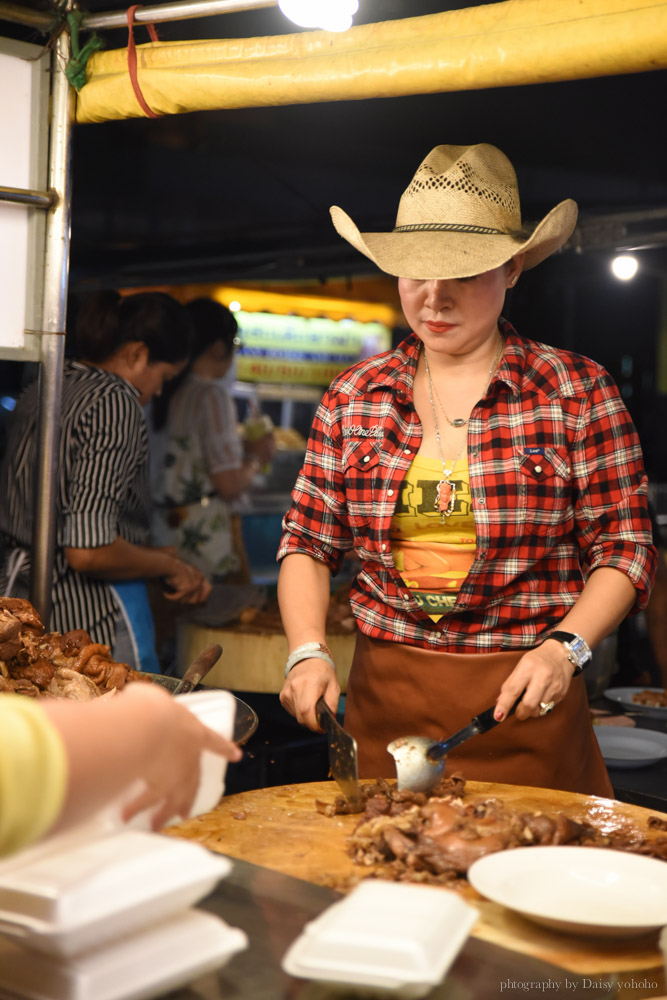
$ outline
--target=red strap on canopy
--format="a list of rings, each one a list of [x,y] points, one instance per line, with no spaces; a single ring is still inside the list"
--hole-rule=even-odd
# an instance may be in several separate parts
[[[135,95],[140,106],[147,117],[156,118],[161,116],[150,108],[143,95],[138,81],[136,49],[133,30],[136,10],[143,5],[136,4],[129,7],[127,11],[128,33],[128,43],[127,48],[128,70]],[[155,26],[150,22],[147,27],[152,42],[159,41]]]

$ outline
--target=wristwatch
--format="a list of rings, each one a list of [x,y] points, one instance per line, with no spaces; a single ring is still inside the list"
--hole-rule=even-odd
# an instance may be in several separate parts
[[[574,666],[573,676],[580,674],[585,666],[592,658],[592,652],[586,641],[578,634],[557,630],[547,634],[543,640],[552,639],[563,643],[568,655],[568,659]]]

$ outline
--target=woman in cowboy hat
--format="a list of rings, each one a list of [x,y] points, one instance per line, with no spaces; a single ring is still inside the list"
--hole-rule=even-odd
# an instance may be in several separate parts
[[[304,465],[295,487],[280,547],[279,600],[290,651],[281,702],[303,724],[318,730],[315,706],[321,694],[334,709],[340,692],[324,633],[330,578],[350,549],[362,564],[350,596],[359,631],[347,692],[345,726],[358,741],[360,776],[394,776],[395,764],[385,747],[395,738],[415,734],[436,738],[455,733],[491,704],[499,725],[447,755],[448,767],[471,779],[543,786],[592,794],[613,795],[590,722],[582,670],[597,643],[647,600],[655,565],[640,445],[630,418],[610,375],[592,360],[520,337],[501,316],[505,295],[522,273],[565,244],[576,226],[576,203],[561,201],[531,233],[522,227],[516,177],[510,161],[494,145],[438,146],[423,161],[401,199],[395,229],[389,233],[362,233],[340,207],[330,209],[337,232],[389,274],[397,275],[402,307],[412,332],[394,351],[360,362],[332,382],[315,417]]]

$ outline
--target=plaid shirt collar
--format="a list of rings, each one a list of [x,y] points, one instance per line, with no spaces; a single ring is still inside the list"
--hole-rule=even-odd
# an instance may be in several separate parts
[[[531,366],[528,358],[525,340],[519,335],[508,321],[501,317],[499,321],[499,329],[505,341],[505,349],[494,380],[504,383],[514,398],[519,398],[526,393],[539,393],[549,398],[557,398],[565,394],[574,396],[582,390],[582,386],[576,386],[567,379],[568,370],[558,359],[558,352],[554,349],[552,366],[542,365],[539,370]],[[413,386],[422,344],[416,334],[412,333],[389,355],[368,384],[368,390],[391,391],[411,403],[413,399]]]
[[[378,369],[373,379],[369,381],[368,390],[389,390],[405,397],[406,401],[412,401],[414,380],[421,351],[422,343],[415,333],[411,333],[396,349],[389,354],[383,366]],[[505,351],[498,369],[497,377],[505,382],[514,396],[519,396],[526,379],[526,353],[523,339],[516,332],[509,322],[501,317],[499,321],[499,327],[506,344]],[[554,379],[552,389],[557,392],[558,386]]]

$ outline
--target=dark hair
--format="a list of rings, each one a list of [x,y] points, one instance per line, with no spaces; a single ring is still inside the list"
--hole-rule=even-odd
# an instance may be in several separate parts
[[[106,362],[127,342],[143,342],[148,349],[149,361],[177,364],[189,358],[192,345],[192,325],[186,309],[174,297],[162,292],[145,292],[122,296],[116,290],[102,290],[91,293],[78,306],[73,333],[73,342],[68,352],[72,356],[95,364]]]
[[[227,356],[232,353],[238,325],[234,316],[226,306],[213,299],[202,297],[188,302],[185,307],[192,322],[194,339],[190,365],[194,361],[212,345],[218,341],[222,341],[226,349]]]
[[[161,395],[153,400],[151,405],[153,429],[160,430],[166,423],[170,401],[186,377],[194,362],[214,343],[222,341],[225,347],[227,356],[231,356],[238,327],[236,319],[227,307],[211,298],[201,297],[186,303],[185,309],[192,323],[193,343],[189,364],[183,371],[165,385]]]

